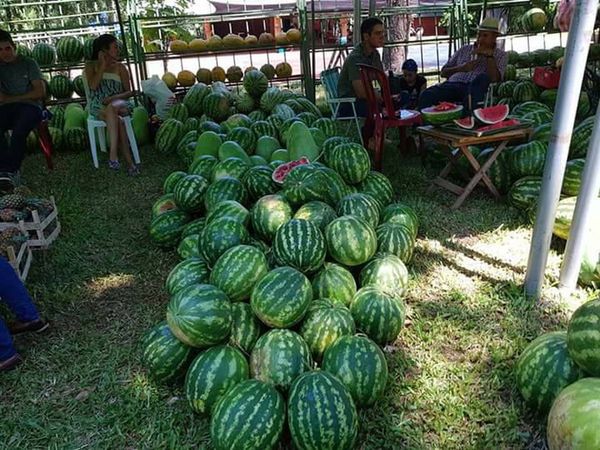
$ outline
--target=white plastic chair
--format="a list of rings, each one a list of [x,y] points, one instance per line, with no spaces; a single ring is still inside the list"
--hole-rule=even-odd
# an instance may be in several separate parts
[[[91,152],[94,166],[99,169],[99,167],[96,138],[97,135],[101,151],[105,152],[107,151],[105,129],[107,126],[106,122],[100,119],[94,117],[88,112],[87,126]],[[140,162],[139,151],[132,125],[131,116],[120,116],[120,120],[123,122],[129,142],[134,162],[138,165]],[[89,103],[90,95],[87,80],[84,75],[83,79],[87,105]]]
[[[332,114],[332,118],[335,120],[354,120],[361,143],[364,145],[362,141],[362,136],[359,119],[355,107],[356,98],[351,97],[343,98],[338,97],[338,92],[337,87],[340,76],[340,70],[339,66],[334,68],[322,71],[320,75],[322,83],[325,89],[326,99],[330,107]],[[348,103],[352,106],[353,116],[338,117],[339,108],[342,103]]]

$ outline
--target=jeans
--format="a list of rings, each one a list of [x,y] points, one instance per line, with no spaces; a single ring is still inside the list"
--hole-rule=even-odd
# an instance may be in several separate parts
[[[30,297],[25,287],[8,261],[0,256],[0,298],[16,316],[17,320],[24,322],[34,321],[40,319],[39,314]],[[15,355],[16,351],[13,346],[12,337],[4,321],[0,317],[0,361],[5,360]]]
[[[368,107],[366,99],[357,98],[355,103],[355,107],[356,111],[358,117],[364,118],[368,116]],[[353,117],[353,112],[351,104],[346,102],[341,104],[340,105],[337,116],[339,118]]]
[[[0,172],[15,172],[19,170],[25,155],[27,135],[42,121],[42,111],[40,107],[29,103],[10,103],[0,105]],[[4,136],[7,130],[12,130],[10,144],[7,144]]]
[[[483,102],[491,80],[487,74],[480,74],[475,79],[468,83],[446,81],[431,87],[422,92],[419,99],[419,109],[429,107],[437,104],[443,101],[454,102],[462,102],[465,113],[469,114],[469,94],[471,97],[471,109],[477,108],[478,103]]]

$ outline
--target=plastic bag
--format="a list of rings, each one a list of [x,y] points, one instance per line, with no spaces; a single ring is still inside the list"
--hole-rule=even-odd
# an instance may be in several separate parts
[[[565,32],[569,30],[570,25],[573,12],[574,5],[574,0],[560,0],[560,1],[556,9],[556,14],[553,23],[554,27],[559,29],[560,31]]]
[[[156,113],[159,117],[162,120],[166,119],[168,113],[171,107],[175,104],[176,100],[175,94],[169,89],[163,80],[156,75],[154,75],[149,79],[141,81],[142,92],[150,98],[156,105]]]

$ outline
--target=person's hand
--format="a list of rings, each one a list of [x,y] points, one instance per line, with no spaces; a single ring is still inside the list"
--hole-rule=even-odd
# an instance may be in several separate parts
[[[104,51],[100,51],[98,54],[98,60],[100,68],[105,69],[108,67],[108,59],[106,54]]]
[[[112,97],[107,97],[102,101],[103,105],[107,105],[111,104],[112,100]]]
[[[472,60],[465,63],[461,66],[460,65],[461,70],[459,71],[464,72],[471,72],[475,67],[477,63],[477,60]]]

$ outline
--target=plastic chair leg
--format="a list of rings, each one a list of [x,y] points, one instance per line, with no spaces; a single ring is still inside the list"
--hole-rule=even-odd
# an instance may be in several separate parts
[[[129,117],[124,117],[120,119],[123,121],[125,127],[129,142],[134,161],[136,164],[140,164],[139,152],[132,125],[131,118]]]
[[[351,103],[352,107],[354,116],[354,120],[356,125],[357,131],[361,144],[362,145],[364,146],[364,141],[361,130],[360,124],[354,103]]]
[[[96,136],[95,134],[96,130],[93,124],[92,123],[88,123],[88,134],[93,162],[95,168],[99,168],[98,156],[97,151]]]
[[[98,139],[100,146],[101,151],[102,151],[106,153],[107,152],[106,139],[106,133],[104,127],[100,127],[96,129],[98,134]]]
[[[382,164],[382,157],[384,144],[385,132],[385,128],[383,122],[378,120],[375,124],[375,131],[374,135],[375,141],[375,146],[374,150],[375,154],[374,161],[375,159],[375,167],[377,170],[381,170]]]

